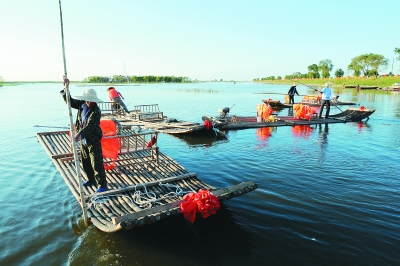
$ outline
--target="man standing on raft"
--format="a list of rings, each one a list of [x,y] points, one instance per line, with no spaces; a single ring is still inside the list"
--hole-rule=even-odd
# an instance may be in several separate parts
[[[87,89],[83,96],[77,96],[75,99],[70,96],[70,101],[71,107],[78,110],[75,125],[76,133],[74,137],[76,142],[80,142],[80,149],[82,157],[82,164],[85,172],[89,180],[85,182],[82,185],[86,187],[99,185],[97,192],[103,192],[108,190],[105,171],[103,161],[101,142],[102,132],[100,125],[101,111],[96,102],[103,102],[97,96],[95,89]],[[63,97],[64,101],[66,101],[66,88],[69,84],[69,80],[64,77],[63,83],[64,87],[60,92]]]
[[[329,118],[330,106],[331,95],[331,91],[329,83],[326,83],[324,88],[320,91],[319,91],[316,89],[313,90],[320,92],[318,93],[321,93],[321,102],[319,114],[318,118],[321,118],[324,106],[326,105],[326,110],[325,119],[327,119]]]
[[[299,95],[296,88],[296,84],[293,84],[293,86],[291,86],[288,92],[289,98],[289,104],[294,104],[294,96],[295,94]]]

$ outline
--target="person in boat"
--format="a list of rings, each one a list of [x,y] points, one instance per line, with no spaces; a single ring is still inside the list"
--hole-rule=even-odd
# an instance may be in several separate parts
[[[109,97],[112,102],[118,106],[119,105],[121,105],[126,113],[127,113],[128,116],[130,112],[129,111],[123,101],[122,101],[124,98],[120,92],[118,91],[113,87],[109,87],[108,89],[107,87],[108,94],[109,92]]]
[[[70,96],[70,101],[71,107],[78,110],[75,125],[76,132],[74,137],[75,141],[80,143],[80,148],[83,168],[89,180],[83,183],[84,187],[94,186],[98,186],[97,192],[103,192],[108,190],[105,171],[103,161],[101,142],[102,132],[100,125],[101,111],[97,104],[99,102],[103,102],[97,96],[95,89],[87,89],[82,96],[76,96],[76,100]],[[66,87],[69,82],[70,81],[64,77],[63,83],[64,89],[60,91],[66,103]]]
[[[324,88],[320,91],[316,90],[318,89],[313,89],[321,94],[321,98],[320,103],[321,101],[320,109],[319,113],[318,118],[321,118],[322,113],[325,105],[326,105],[326,110],[325,119],[327,119],[329,118],[330,106],[331,94],[332,94],[329,83],[326,83]]]
[[[288,92],[289,98],[289,104],[294,104],[294,96],[295,94],[299,95],[299,93],[297,91],[296,84],[293,84],[293,86],[291,86]]]

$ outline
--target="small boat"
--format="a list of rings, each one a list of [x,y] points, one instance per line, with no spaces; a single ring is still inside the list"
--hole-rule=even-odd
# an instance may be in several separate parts
[[[157,130],[158,132],[175,135],[179,135],[190,134],[202,136],[215,136],[219,134],[218,129],[224,125],[218,118],[203,118],[203,123],[191,122],[174,119],[164,116],[163,112],[159,110],[158,104],[137,105],[129,114],[124,113],[122,109],[114,109],[111,102],[104,102],[99,104],[102,111],[103,119],[118,119],[122,126],[136,126],[140,128],[145,128],[149,130]],[[227,114],[230,108],[227,107],[222,110],[223,116]]]
[[[316,95],[305,95],[302,99],[302,101],[295,104],[300,104],[312,106],[320,106],[320,97]],[[293,107],[293,104],[285,103],[280,102],[280,100],[275,100],[270,99],[266,100],[261,100],[266,104],[267,104],[273,108],[289,108]],[[331,99],[331,105],[356,105],[356,103],[352,102],[340,101],[338,100],[338,96],[336,96]]]
[[[293,116],[280,116],[273,114],[274,118],[272,121],[268,122],[257,121],[257,117],[234,116],[230,117],[228,116],[222,120],[228,123],[220,128],[222,131],[227,130],[244,129],[255,128],[270,127],[289,126],[302,125],[329,124],[339,123],[354,122],[358,122],[366,119],[368,120],[370,115],[371,115],[376,111],[373,109],[367,109],[362,106],[359,108],[348,108],[340,113],[331,115],[327,119],[323,118],[318,118],[316,114],[309,119],[297,118]]]
[[[371,115],[376,111],[373,109],[366,109],[366,108],[362,106],[359,108],[349,108],[342,112],[338,114],[332,115],[330,115],[331,118],[338,119],[346,121],[357,122],[361,121],[364,119],[368,120],[370,115]]]
[[[366,90],[377,89],[380,87],[378,86],[366,86],[350,85],[346,85],[343,87],[348,88],[354,88],[362,90]]]
[[[279,100],[275,100],[269,99],[267,100],[262,100],[262,101],[270,106],[270,107],[275,108],[288,108],[292,107],[292,104],[289,104],[283,103]]]
[[[202,136],[214,136],[218,135],[219,128],[220,128],[227,123],[217,120],[213,120],[206,118],[208,117],[203,117],[203,123],[192,122],[182,121],[174,119],[165,119],[161,121],[157,121],[151,122],[150,121],[144,122],[144,126],[146,129],[157,130],[158,132],[175,135],[181,135],[186,134]]]

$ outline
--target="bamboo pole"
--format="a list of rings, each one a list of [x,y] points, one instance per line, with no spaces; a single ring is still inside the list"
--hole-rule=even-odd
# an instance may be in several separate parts
[[[77,177],[79,185],[80,202],[83,213],[84,222],[88,225],[88,218],[86,206],[86,202],[84,196],[84,190],[80,170],[80,161],[79,161],[74,137],[75,135],[74,125],[72,115],[71,105],[70,101],[69,82],[66,82],[65,86],[65,90],[66,96],[69,115],[69,120],[71,136],[71,144],[73,148],[73,152],[75,160],[75,164]],[[61,27],[62,49],[63,57],[64,71],[64,75],[66,79],[68,79],[67,72],[66,63],[65,48],[64,41],[63,22],[62,15],[61,0],[59,0],[60,22]]]

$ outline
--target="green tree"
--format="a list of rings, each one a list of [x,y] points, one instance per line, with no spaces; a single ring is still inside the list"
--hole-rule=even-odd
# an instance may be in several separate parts
[[[318,66],[315,64],[313,64],[308,66],[308,78],[320,78],[320,75],[318,70]]]
[[[330,76],[330,72],[333,68],[333,65],[331,60],[327,59],[323,60],[321,60],[318,65],[318,70],[321,71],[321,76],[324,78],[329,78]]]
[[[126,77],[127,76],[119,75],[113,75],[112,80],[113,83],[127,83],[128,81]]]
[[[365,77],[366,76],[370,76],[368,74],[376,73],[374,74],[378,75],[379,70],[387,69],[389,63],[388,59],[381,55],[370,53],[368,54],[363,54],[352,59],[351,63],[349,64],[348,68],[354,71],[357,70],[363,73]]]
[[[343,77],[344,75],[344,71],[340,68],[335,71],[335,76],[338,77]]]
[[[400,48],[395,48],[394,52],[399,56],[395,59],[398,61],[400,61]]]
[[[360,76],[361,70],[361,66],[355,62],[352,61],[348,66],[348,70],[351,70],[353,72],[353,76],[358,77]]]

